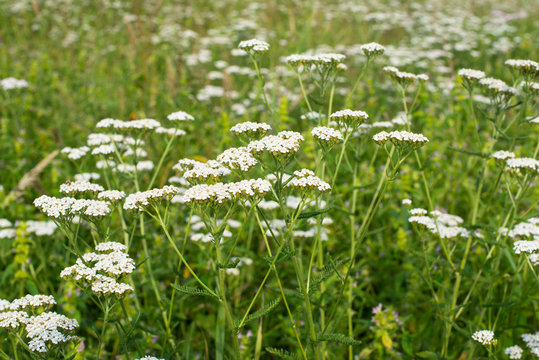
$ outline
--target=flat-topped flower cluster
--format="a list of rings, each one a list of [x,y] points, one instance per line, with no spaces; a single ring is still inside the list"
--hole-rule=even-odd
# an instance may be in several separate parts
[[[319,192],[326,192],[330,190],[331,186],[326,182],[317,177],[314,172],[308,169],[301,169],[303,170],[293,172],[295,177],[290,180],[286,185],[286,187],[292,187],[301,190],[305,190],[309,191],[316,190]]]
[[[408,219],[409,222],[417,225],[427,230],[431,233],[439,236],[444,239],[452,239],[461,237],[464,238],[470,236],[469,230],[458,225],[463,224],[463,219],[458,216],[445,213],[435,210],[430,212],[430,215],[427,210],[419,208],[415,208],[408,211],[411,216]]]
[[[28,345],[29,351],[43,353],[48,352],[52,347],[69,341],[73,338],[71,334],[79,325],[77,320],[68,318],[66,316],[53,312],[46,311],[56,304],[54,297],[49,295],[27,295],[21,298],[10,301],[0,299],[0,328],[5,330],[12,331],[22,328],[27,339],[29,339]]]
[[[233,134],[238,135],[248,135],[249,137],[256,136],[264,135],[269,131],[271,131],[271,126],[265,123],[259,123],[247,121],[245,122],[239,123],[233,126],[230,130]]]
[[[189,205],[194,204],[213,204],[220,205],[227,201],[244,200],[252,200],[261,198],[271,190],[271,184],[269,181],[261,179],[251,179],[228,183],[204,184],[196,185],[186,190],[183,198],[185,203]]]
[[[34,205],[42,212],[49,217],[59,220],[65,220],[70,221],[74,216],[78,215],[83,216],[91,220],[98,220],[110,213],[111,209],[110,207],[111,203],[107,201],[87,199],[77,199],[69,197],[58,198],[45,195],[43,195],[34,200]]]
[[[539,265],[539,218],[535,217],[515,225],[512,229],[500,228],[498,231],[514,240],[513,247],[515,254],[526,254],[533,265]]]
[[[373,135],[373,141],[379,145],[383,145],[389,141],[395,145],[401,147],[410,147],[415,149],[421,147],[430,141],[422,134],[414,133],[406,131],[395,131],[389,132],[383,131]]]
[[[249,143],[246,149],[251,153],[259,156],[266,152],[277,158],[287,158],[295,154],[299,149],[301,144],[304,140],[303,136],[300,133],[291,131],[282,131],[275,135],[268,135],[259,140],[254,140]]]
[[[90,252],[77,259],[75,264],[62,270],[60,277],[64,279],[74,281],[83,288],[91,287],[91,289],[95,294],[103,296],[112,295],[121,296],[128,292],[133,290],[132,286],[126,283],[120,282],[119,279],[133,272],[135,268],[134,260],[125,252],[128,248],[124,245],[116,242],[108,242],[99,244],[95,248],[95,252]]]
[[[332,53],[321,53],[313,55],[307,54],[297,54],[291,55],[286,58],[286,62],[290,65],[295,66],[304,66],[308,67],[313,66],[320,66],[324,67],[335,66],[342,63],[346,57],[344,54]]]
[[[156,188],[142,192],[138,192],[128,195],[125,200],[123,207],[124,210],[133,211],[143,211],[151,205],[156,205],[163,201],[169,201],[179,192],[179,188],[171,185],[167,185],[162,188]]]
[[[393,66],[387,66],[383,68],[384,72],[388,74],[394,81],[404,88],[410,85],[418,82],[421,83],[428,81],[429,79],[428,75],[424,74],[415,74],[408,72],[404,72]]]

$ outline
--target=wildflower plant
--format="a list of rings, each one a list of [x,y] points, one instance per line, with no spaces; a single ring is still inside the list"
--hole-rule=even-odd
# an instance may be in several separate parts
[[[527,4],[499,4],[492,0],[479,0],[477,4],[411,3],[403,8],[389,2],[313,4],[307,8],[256,1],[221,4],[158,2],[136,2],[133,6],[117,1],[71,4],[69,18],[52,2],[15,1],[0,4],[0,31],[7,46],[0,49],[0,265],[0,359],[7,359],[298,359],[518,359],[539,356],[536,311],[539,259],[537,105],[537,66],[531,47],[533,9]],[[359,43],[358,37],[382,42]]]

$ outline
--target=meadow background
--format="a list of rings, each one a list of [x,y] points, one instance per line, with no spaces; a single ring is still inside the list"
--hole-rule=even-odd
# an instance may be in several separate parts
[[[498,232],[539,215],[536,171],[519,177],[507,173],[490,155],[496,150],[511,150],[518,157],[537,158],[538,131],[536,91],[528,95],[521,91],[501,106],[491,104],[491,96],[477,88],[472,100],[457,73],[462,68],[477,69],[520,90],[521,75],[503,63],[508,59],[537,59],[539,4],[533,1],[331,1],[232,1],[131,1],[5,0],[0,3],[0,79],[11,77],[28,81],[28,87],[0,91],[0,218],[10,222],[0,233],[0,298],[10,301],[28,294],[54,295],[57,304],[54,310],[78,321],[79,327],[60,358],[92,359],[137,358],[148,355],[169,359],[235,359],[232,337],[239,338],[242,359],[304,358],[315,359],[509,359],[503,349],[518,344],[524,351],[522,358],[538,358],[539,334],[528,343],[521,335],[539,332],[539,279],[530,260],[513,250],[514,238]],[[63,232],[54,229],[41,236],[27,229],[30,220],[49,221],[32,203],[41,194],[60,196],[58,186],[80,173],[97,172],[95,156],[73,161],[55,150],[83,146],[99,120],[109,118],[126,120],[151,118],[167,124],[166,116],[181,109],[196,118],[181,128],[187,133],[172,144],[158,169],[140,175],[141,186],[163,187],[176,172],[171,167],[184,157],[204,161],[239,143],[228,129],[244,121],[269,123],[275,131],[290,130],[300,132],[307,138],[291,169],[318,168],[320,153],[309,132],[319,121],[305,116],[309,111],[295,72],[284,60],[291,53],[343,53],[347,69],[336,75],[333,97],[318,95],[316,84],[306,75],[302,78],[310,100],[323,114],[347,108],[365,111],[374,127],[350,138],[337,179],[329,178],[339,160],[340,144],[326,156],[328,182],[335,180],[325,205],[305,214],[297,230],[307,231],[310,218],[319,223],[317,236],[296,238],[302,273],[306,273],[312,253],[315,260],[313,274],[320,280],[311,300],[317,333],[328,331],[313,345],[290,255],[277,264],[284,289],[307,353],[301,354],[283,300],[268,308],[263,305],[283,296],[272,274],[254,311],[261,308],[263,314],[239,329],[231,329],[219,302],[204,296],[192,296],[172,285],[197,285],[179,261],[161,228],[150,219],[115,212],[108,225],[107,240],[123,242],[121,220],[133,225],[128,252],[138,266],[128,282],[137,290],[124,297],[125,309],[115,308],[106,326],[102,310],[71,282],[61,279],[59,273],[76,261]],[[388,126],[397,128],[404,111],[400,92],[382,67],[394,66],[404,71],[429,74],[429,81],[408,91],[410,130],[425,135],[430,141],[418,151],[421,167],[413,155],[406,159],[380,199],[367,232],[351,254],[350,248],[377,192],[387,156],[371,137]],[[264,241],[253,214],[238,209],[233,218],[243,226],[229,229],[239,244],[223,243],[244,261],[226,275],[230,302],[238,317],[244,313],[269,267]],[[182,204],[171,204],[167,228],[193,266],[208,284],[215,280],[212,244],[196,240],[190,208]],[[443,240],[411,225],[403,199],[411,199],[413,207],[459,215],[470,235]],[[239,42],[253,37],[270,43],[270,50],[257,58],[273,113],[267,110],[252,60],[237,48]],[[0,346],[5,359],[29,359],[34,356],[21,343],[12,347],[13,333],[0,329]],[[156,166],[169,142],[164,134],[149,134],[144,148]],[[373,41],[385,46],[385,53],[369,63],[360,46]],[[485,329],[494,331],[498,345],[484,346],[471,339],[474,332]],[[82,252],[94,250],[85,244],[103,228],[87,225],[80,228]],[[113,175],[126,194],[136,192],[131,178]],[[523,237],[537,241],[538,226]],[[147,221],[146,231],[140,232],[136,221]],[[324,228],[322,241],[322,218],[333,220]],[[267,212],[279,220],[279,212]],[[343,278],[353,263],[349,278]]]

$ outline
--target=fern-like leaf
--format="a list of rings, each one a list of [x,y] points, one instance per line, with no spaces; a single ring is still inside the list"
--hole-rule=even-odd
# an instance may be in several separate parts
[[[243,327],[247,322],[255,320],[268,314],[279,304],[281,299],[280,298],[276,298],[265,305],[260,309],[247,316],[242,326]],[[236,326],[237,327],[239,326],[239,322]]]
[[[172,287],[178,291],[185,294],[195,296],[206,296],[213,297],[217,297],[205,289],[202,289],[195,287],[188,286],[178,285],[173,284]]]
[[[309,292],[312,290],[317,289],[322,283],[336,273],[340,280],[343,281],[338,271],[337,267],[341,265],[347,261],[343,260],[335,260],[331,259],[330,264],[326,265],[320,269],[319,273],[315,276],[314,276],[311,284],[309,288]]]
[[[266,347],[266,351],[271,354],[279,358],[289,360],[296,360],[300,358],[296,355],[286,350],[277,348]]]
[[[334,342],[346,345],[358,345],[362,342],[357,340],[356,340],[345,335],[338,333],[330,333],[320,336],[317,340],[317,342]]]

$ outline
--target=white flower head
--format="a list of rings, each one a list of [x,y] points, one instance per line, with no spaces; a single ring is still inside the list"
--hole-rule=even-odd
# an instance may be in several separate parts
[[[302,170],[294,172],[295,177],[286,184],[286,187],[295,188],[302,191],[317,191],[323,193],[331,190],[331,186],[326,182],[317,177],[311,170],[307,169],[302,169]]]
[[[78,180],[73,182],[68,181],[60,186],[59,191],[62,193],[72,196],[76,194],[97,193],[105,189],[100,185],[91,183],[87,181],[82,180]]]
[[[131,211],[144,211],[152,205],[157,206],[160,202],[165,201],[169,201],[179,192],[179,188],[171,185],[166,185],[162,188],[156,188],[142,192],[138,192],[127,196],[123,206],[124,210]]]
[[[521,359],[523,353],[523,349],[517,345],[515,345],[505,349],[504,352],[507,356],[508,354],[509,359]]]
[[[346,125],[355,128],[369,119],[369,117],[367,113],[363,111],[346,109],[344,110],[340,110],[335,112],[330,115],[330,120],[336,121],[339,125],[343,126]]]
[[[70,160],[78,160],[86,155],[90,150],[90,148],[86,146],[81,146],[83,147],[76,148],[66,147],[61,150],[61,153],[66,155]]]
[[[30,85],[29,84],[26,80],[18,79],[11,77],[10,77],[0,80],[0,88],[7,91],[10,90],[14,90],[19,89],[26,88]]]
[[[311,132],[312,136],[322,145],[330,147],[342,141],[343,141],[343,136],[341,132],[333,128],[322,126],[312,128]]]
[[[238,135],[245,135],[250,138],[264,135],[271,130],[271,126],[267,124],[263,123],[259,123],[251,122],[247,121],[247,122],[240,123],[233,126],[230,130],[233,134]]]
[[[264,53],[268,51],[269,51],[270,46],[267,42],[260,40],[255,39],[251,39],[249,40],[245,40],[240,42],[238,46],[238,48],[246,52],[251,55],[260,54]]]
[[[516,95],[516,90],[508,85],[503,81],[498,79],[492,78],[483,78],[479,80],[479,83],[486,92],[489,95],[493,97],[501,97],[506,98],[511,96]]]
[[[278,159],[285,160],[294,155],[299,149],[300,145],[304,140],[303,136],[299,133],[291,131],[283,131],[275,135],[268,135],[259,140],[255,140],[250,142],[247,147],[248,151],[255,155],[261,156],[265,151]]]
[[[178,111],[168,115],[167,118],[170,121],[177,121],[181,122],[194,121],[194,117],[191,115],[183,111]]]
[[[518,71],[522,74],[526,76],[530,76],[534,77],[539,75],[539,63],[532,60],[514,59],[510,59],[505,61],[505,65],[506,65]]]
[[[240,147],[236,148],[231,148],[224,151],[224,152],[217,156],[217,161],[231,169],[236,169],[245,172],[251,169],[257,164],[257,160],[249,153],[246,147]]]
[[[27,310],[42,308],[46,310],[52,307],[56,302],[53,296],[47,295],[27,295],[23,297],[13,300],[10,305],[10,310],[15,311],[19,310],[20,311],[29,311]]]
[[[463,79],[469,82],[473,83],[477,83],[477,82],[485,77],[485,73],[483,71],[471,69],[463,68],[458,71],[458,75]]]
[[[531,175],[536,175],[539,171],[539,160],[532,158],[522,157],[524,158],[508,158],[506,161],[507,168],[514,173],[522,173],[520,172],[528,173]]]
[[[316,55],[300,54],[291,55],[286,58],[286,62],[290,65],[297,68],[302,67],[307,70],[311,70],[313,67],[323,71],[331,70],[334,69],[345,60],[346,56],[342,54],[332,53],[321,53]]]
[[[481,331],[477,331],[472,335],[472,339],[478,342],[483,345],[495,345],[497,344],[497,340],[495,339],[495,335],[493,331],[487,330],[479,330]]]
[[[385,51],[385,47],[377,43],[373,42],[361,45],[359,49],[368,57],[372,57],[382,55]]]
[[[503,162],[505,162],[505,160],[515,158],[515,154],[513,152],[501,150],[499,151],[497,151],[492,154],[491,153],[491,157],[497,160],[499,160]]]
[[[126,195],[124,191],[114,190],[107,190],[99,192],[97,196],[99,200],[104,200],[109,201],[113,203],[117,202],[123,199]]]

